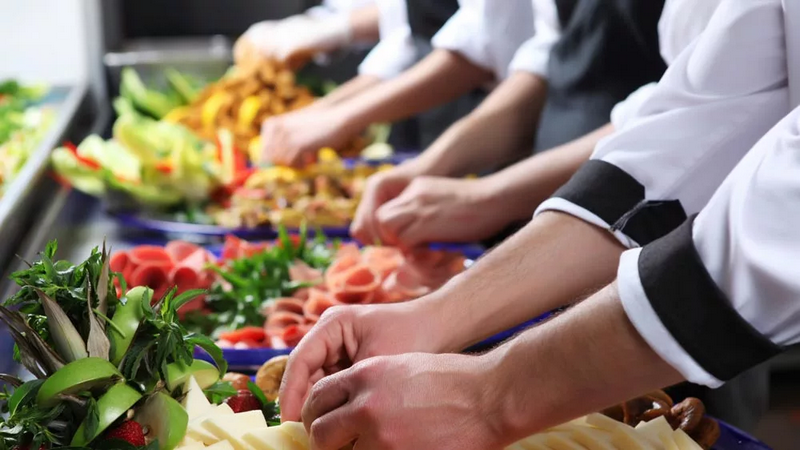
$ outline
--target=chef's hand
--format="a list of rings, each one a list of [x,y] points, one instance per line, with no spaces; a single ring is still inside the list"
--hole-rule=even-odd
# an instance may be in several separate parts
[[[420,353],[412,353],[403,355],[376,357],[359,363],[348,369],[323,379],[313,387],[303,409],[302,420],[310,434],[312,450],[336,450],[356,441],[354,450],[410,450],[431,449],[498,450],[504,447],[506,437],[502,435],[497,407],[503,402],[498,385],[493,378],[494,365],[486,361],[489,356],[470,356],[454,354],[437,355]]]
[[[277,164],[299,167],[303,166],[314,160],[317,153],[321,148],[328,147],[340,149],[348,143],[359,131],[352,131],[344,117],[333,108],[316,108],[300,110],[285,114],[268,118],[262,125],[262,159]]]
[[[505,207],[500,191],[493,186],[490,181],[482,179],[458,179],[439,177],[418,177],[412,181],[399,196],[380,207],[375,214],[378,226],[386,243],[408,249],[430,242],[472,242],[491,237],[505,228],[512,220],[504,211]]]
[[[352,42],[352,31],[349,17],[345,14],[326,17],[311,17],[303,13],[278,21],[266,21],[252,25],[237,42],[234,48],[234,56],[237,66],[248,67],[264,59],[274,59],[286,62],[290,68],[296,70],[309,61],[315,54],[333,51],[346,46]]]
[[[435,352],[440,350],[438,338],[440,332],[446,332],[445,327],[434,325],[435,315],[421,310],[422,307],[410,303],[379,305],[352,305],[332,308],[325,312],[320,320],[304,338],[290,356],[280,391],[281,418],[286,421],[298,421],[301,417],[301,410],[312,386],[325,376],[341,371],[358,362],[374,356],[399,354],[409,352]]]
[[[414,178],[420,175],[420,170],[413,160],[386,171],[375,174],[368,179],[351,227],[351,235],[365,245],[371,245],[377,242],[384,241],[385,237],[381,235],[377,220],[376,213],[381,206],[397,197],[404,191]]]

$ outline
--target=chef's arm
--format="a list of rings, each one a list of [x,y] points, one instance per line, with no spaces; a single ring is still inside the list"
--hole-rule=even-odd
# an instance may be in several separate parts
[[[375,42],[379,39],[380,11],[377,3],[353,10],[350,14],[349,18],[352,36],[353,40],[357,42],[371,43]]]
[[[628,319],[619,299],[615,283],[607,287],[563,314],[542,325],[527,331],[503,346],[484,356],[493,366],[491,384],[495,390],[490,400],[493,404],[493,413],[487,415],[504,437],[522,438],[556,425],[681,381],[681,375],[656,354],[641,337]]]
[[[721,5],[707,31],[672,65],[652,96],[622,130],[603,140],[591,158],[554,196],[543,203],[530,224],[427,300],[433,302],[432,311],[441,311],[441,320],[458,325],[442,348],[456,350],[562,305],[566,305],[612,281],[621,250],[646,245],[672,232],[704,206],[742,156],[787,112],[786,79],[782,9],[780,0],[749,3],[728,2]],[[734,80],[725,75],[744,61],[751,70]]]
[[[340,104],[366,91],[382,82],[380,78],[376,76],[363,74],[365,75],[359,75],[343,84],[311,105],[311,107],[328,107]]]
[[[479,87],[493,78],[491,72],[473,64],[457,53],[445,50],[435,50],[432,54],[401,75],[365,91],[348,101],[337,106],[337,113],[346,119],[346,128],[357,131],[362,130],[372,123],[391,122],[403,119],[453,100]]]
[[[517,220],[527,220],[532,216],[538,205],[549,197],[572,177],[582,164],[588,160],[600,140],[614,132],[614,126],[609,124],[578,139],[548,151],[530,157],[505,169],[484,178],[487,187],[494,193],[493,198],[505,205],[508,216]]]
[[[441,330],[436,333],[438,351],[459,351],[477,342],[517,325],[521,322],[562,306],[571,304],[613,281],[620,254],[625,248],[607,232],[568,215],[559,213],[548,213],[542,215],[478,261],[466,272],[458,276],[437,291],[415,302],[413,307],[434,323],[441,324]]]
[[[535,135],[536,125],[547,94],[547,82],[536,74],[516,71],[512,76],[495,89],[485,101],[469,115],[459,120],[437,139],[415,162],[424,174],[436,176],[459,176],[486,171],[517,159],[531,151]]]

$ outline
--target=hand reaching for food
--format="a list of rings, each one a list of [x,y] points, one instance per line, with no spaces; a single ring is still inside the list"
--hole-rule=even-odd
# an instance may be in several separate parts
[[[485,180],[457,179],[438,177],[418,177],[411,182],[399,196],[379,207],[373,215],[384,244],[410,249],[432,242],[472,242],[491,237],[505,228],[511,220],[504,213],[502,199],[496,197],[493,189]]]
[[[371,357],[425,351],[439,351],[437,336],[442,327],[429,325],[427,320],[434,320],[431,314],[421,314],[416,310],[418,302],[383,305],[351,305],[328,309],[317,324],[293,351],[287,365],[280,393],[282,420],[300,421],[302,407],[313,386],[324,377],[344,370],[359,362]]]
[[[334,51],[350,44],[353,38],[349,17],[345,15],[335,15],[324,17],[312,17],[304,14],[300,14],[278,21],[266,21],[252,25],[237,42],[234,49],[234,57],[238,66],[245,68],[255,65],[265,59],[274,59],[285,62],[292,70],[299,69],[312,58],[315,54]]]
[[[351,226],[351,235],[365,245],[369,245],[383,241],[376,217],[376,211],[386,203],[398,197],[410,184],[418,172],[412,161],[383,172],[375,174],[368,178],[357,210]]]
[[[299,110],[291,113],[269,118],[263,122],[261,135],[262,149],[262,160],[276,164],[301,167],[312,162],[316,154],[321,148],[328,147],[339,149],[345,148],[359,132],[350,129],[344,117],[334,109],[328,108],[318,108],[307,110]]]
[[[434,355],[420,352],[400,355],[371,358],[326,378],[314,386],[304,407],[302,416],[306,429],[310,431],[311,448],[317,450],[336,450],[357,439],[356,448],[412,450],[421,449],[499,450],[505,446],[507,438],[495,422],[499,419],[492,404],[500,402],[499,397],[494,397],[488,375],[492,365],[482,363],[482,357],[452,354]]]

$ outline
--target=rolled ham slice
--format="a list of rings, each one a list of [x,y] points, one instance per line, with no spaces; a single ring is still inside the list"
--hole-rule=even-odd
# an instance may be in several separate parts
[[[380,287],[381,283],[381,277],[376,271],[362,264],[352,268],[330,280],[328,284],[331,293],[335,299],[343,303],[350,304],[366,304],[371,303],[375,296],[376,292]]]
[[[431,292],[431,289],[425,285],[416,270],[406,265],[404,265],[393,272],[382,282],[382,291],[386,293],[386,301],[391,302],[399,302],[414,299],[426,295]]]
[[[285,328],[291,325],[299,325],[305,323],[305,318],[300,314],[283,311],[277,312],[270,315],[266,321],[265,328],[267,335],[274,337],[282,337],[283,331]]]
[[[154,290],[153,302],[159,300],[166,292],[170,286],[168,267],[162,264],[140,264],[131,274],[129,282],[130,286],[146,286]]]
[[[289,268],[290,281],[307,283],[318,282],[322,282],[323,278],[323,273],[321,270],[315,269],[303,262],[298,260],[293,263]]]
[[[307,333],[309,332],[313,325],[311,324],[298,324],[296,325],[291,325],[285,328],[281,336],[282,341],[286,343],[287,346],[292,347],[296,347]]]
[[[137,266],[146,265],[144,264],[153,265],[170,266],[175,263],[170,255],[163,247],[148,245],[143,245],[134,248],[129,251],[130,262]]]
[[[304,306],[305,302],[302,300],[294,298],[278,298],[273,304],[268,312],[270,314],[277,312],[288,312],[297,314],[302,315],[304,310]]]
[[[326,310],[334,306],[343,304],[327,292],[317,289],[311,289],[309,293],[309,298],[305,303],[303,309],[304,316],[315,323]]]
[[[197,251],[202,249],[201,247],[195,244],[184,241],[177,240],[175,241],[171,241],[166,244],[164,248],[167,253],[172,257],[173,261],[178,262],[182,261]]]
[[[404,263],[405,259],[399,249],[391,247],[367,247],[364,251],[361,258],[364,264],[376,271],[380,274],[383,279],[387,277]]]

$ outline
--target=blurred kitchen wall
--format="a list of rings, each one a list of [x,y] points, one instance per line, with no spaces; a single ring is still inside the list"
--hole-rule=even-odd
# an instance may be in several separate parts
[[[88,71],[86,38],[84,18],[84,0],[0,0],[0,79],[10,77],[19,78],[27,82],[45,82],[53,84],[74,84],[86,79]]]

